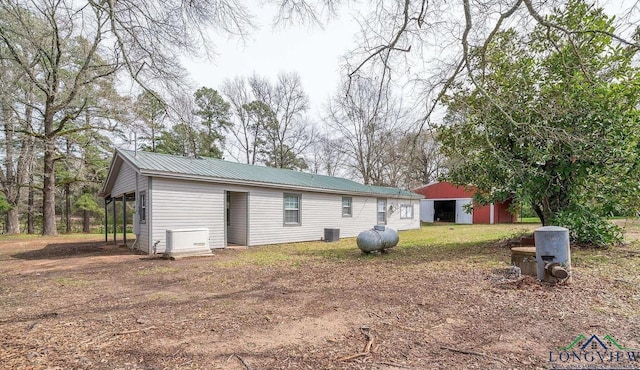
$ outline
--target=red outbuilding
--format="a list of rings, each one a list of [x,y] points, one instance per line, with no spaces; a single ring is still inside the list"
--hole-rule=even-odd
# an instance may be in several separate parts
[[[503,202],[482,206],[474,203],[470,213],[467,212],[467,205],[473,203],[472,197],[476,191],[472,188],[466,191],[464,187],[454,185],[448,182],[438,182],[423,186],[412,191],[422,195],[426,198],[421,200],[420,215],[421,222],[449,222],[465,224],[479,224],[512,223],[517,221],[517,215],[510,212],[511,200]]]

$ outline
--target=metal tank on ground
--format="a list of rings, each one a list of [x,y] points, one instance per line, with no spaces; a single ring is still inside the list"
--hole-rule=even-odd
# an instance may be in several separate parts
[[[382,252],[386,249],[391,248],[397,245],[399,241],[399,236],[396,230],[382,225],[375,225],[372,229],[361,232],[358,236],[356,240],[358,248],[367,253],[378,251]]]
[[[569,230],[565,228],[557,226],[545,226],[534,230],[535,239],[537,270],[537,276],[538,280],[552,283],[567,282],[571,282],[571,258],[570,253]]]

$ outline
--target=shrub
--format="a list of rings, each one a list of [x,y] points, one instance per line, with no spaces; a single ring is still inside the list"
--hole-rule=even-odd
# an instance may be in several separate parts
[[[609,222],[605,218],[601,217],[589,209],[582,209],[578,210],[570,210],[557,213],[552,224],[561,226],[569,229],[571,242],[576,245],[599,248],[608,248],[608,247],[622,244],[623,240],[623,232],[621,228]]]

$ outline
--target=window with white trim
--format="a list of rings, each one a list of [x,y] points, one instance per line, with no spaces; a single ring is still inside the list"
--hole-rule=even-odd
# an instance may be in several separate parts
[[[342,217],[352,217],[352,198],[350,197],[343,197],[342,200]]]
[[[297,225],[301,225],[301,194],[294,194],[284,193],[284,216],[284,225],[289,226]]]
[[[377,223],[383,225],[387,224],[387,203],[386,199],[377,199]]]
[[[140,223],[146,223],[146,207],[147,209],[146,192],[144,191],[139,193],[139,219]]]
[[[400,219],[412,219],[414,218],[413,213],[413,206],[408,204],[401,204],[400,207]]]

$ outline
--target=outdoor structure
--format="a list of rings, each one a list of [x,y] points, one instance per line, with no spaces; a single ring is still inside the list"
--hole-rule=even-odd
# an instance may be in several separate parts
[[[213,249],[232,245],[249,246],[317,240],[323,240],[325,228],[339,229],[340,237],[350,237],[379,223],[400,230],[420,228],[420,195],[402,189],[364,185],[347,179],[273,168],[243,164],[208,158],[194,158],[145,152],[117,150],[111,162],[108,176],[101,193],[105,200],[105,212],[112,203],[114,216],[120,204],[125,211],[133,202],[133,220],[127,220],[127,212],[123,212],[121,221],[113,217],[114,222],[132,225],[136,237],[135,248],[151,253],[164,253],[167,246],[167,231],[182,232],[193,229],[208,229],[208,240],[199,243]],[[112,238],[116,242],[115,231]],[[126,232],[123,239],[126,244]]]
[[[473,202],[472,198],[474,194],[474,189],[467,190],[463,187],[454,185],[448,182],[435,182],[413,190],[413,192],[423,195],[425,199],[421,200],[421,209],[420,218],[422,222],[448,222],[464,224],[479,224],[512,223],[517,221],[517,215],[513,214],[508,210],[512,202],[509,201],[482,206],[475,204],[470,214],[466,211],[467,205]]]

